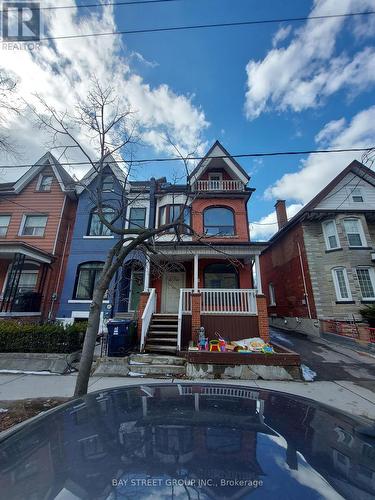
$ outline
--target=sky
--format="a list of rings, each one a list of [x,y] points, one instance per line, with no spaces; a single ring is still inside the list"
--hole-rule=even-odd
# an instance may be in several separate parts
[[[20,98],[37,106],[35,92],[59,110],[72,109],[78,97],[87,94],[94,73],[101,82],[113,85],[141,122],[143,147],[136,152],[142,158],[176,156],[162,137],[165,130],[182,152],[204,154],[217,138],[231,154],[375,146],[375,15],[368,16],[258,25],[160,33],[97,37],[41,43],[39,50],[23,51],[0,49],[0,68],[12,74],[18,81],[17,91]],[[262,19],[276,19],[375,10],[375,0],[234,0],[177,0],[173,2],[52,11],[42,11],[42,34],[54,36],[71,34]],[[286,199],[289,217],[293,215],[353,159],[361,160],[362,153],[333,154],[240,159],[240,163],[251,176],[250,186],[257,189],[248,204],[252,240],[267,240],[276,230],[274,204],[277,199]],[[5,125],[9,136],[15,140],[19,154],[17,159],[0,157],[0,164],[26,164],[36,162],[51,144],[44,130],[39,130],[26,111],[19,116],[8,114]],[[179,165],[172,163],[148,163],[137,171],[138,178],[166,176],[170,179],[181,171]],[[0,181],[11,180],[21,172],[16,169],[0,169]],[[72,5],[72,0],[56,0],[41,5]]]

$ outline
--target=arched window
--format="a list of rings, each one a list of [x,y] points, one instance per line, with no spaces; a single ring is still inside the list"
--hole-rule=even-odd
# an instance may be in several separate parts
[[[111,232],[109,228],[103,224],[100,220],[97,209],[94,209],[91,213],[89,222],[88,233],[89,236],[110,236]],[[109,222],[113,221],[115,214],[115,209],[108,207],[103,207],[103,212],[104,218]]]
[[[228,208],[220,207],[214,207],[212,208],[205,209],[203,216],[204,218],[204,233],[211,236],[215,235],[224,236],[229,236],[234,235],[234,215],[232,210]]]
[[[101,272],[103,268],[104,264],[103,262],[88,262],[78,265],[77,271],[74,294],[74,299],[83,300],[91,300],[93,297],[93,293]]]
[[[216,263],[212,264],[209,264],[205,267],[204,272],[204,288],[231,289],[235,289],[239,288],[238,283],[238,275],[236,270],[233,265],[225,263]]]
[[[114,183],[113,176],[111,175],[107,175],[103,177],[102,190],[104,192],[108,192],[113,191],[114,187]]]

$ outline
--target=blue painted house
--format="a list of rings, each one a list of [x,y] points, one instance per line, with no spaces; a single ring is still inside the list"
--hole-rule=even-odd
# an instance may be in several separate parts
[[[91,169],[77,186],[78,202],[76,217],[62,295],[57,319],[65,323],[83,320],[88,317],[94,288],[108,253],[117,239],[121,239],[122,235],[113,234],[100,222],[95,209],[95,190],[99,188],[99,176],[95,170]],[[153,227],[155,218],[155,180],[140,182],[127,182],[125,174],[113,158],[109,157],[101,178],[102,200],[109,219],[121,208],[121,215],[116,222],[117,227],[129,229],[143,227]],[[100,330],[103,331],[105,317],[132,317],[137,311],[139,296],[144,287],[144,269],[145,261],[143,252],[135,251],[127,256],[123,268],[118,271],[109,288],[103,307]]]

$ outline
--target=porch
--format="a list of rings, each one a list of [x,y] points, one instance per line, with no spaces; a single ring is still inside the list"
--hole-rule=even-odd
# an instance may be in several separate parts
[[[261,286],[258,249],[250,251],[249,245],[239,245],[225,248],[225,252],[220,253],[217,248],[196,246],[193,254],[185,250],[182,255],[176,255],[176,247],[164,265],[163,261],[170,250],[167,246],[162,253],[147,259],[145,265],[144,291],[140,295],[138,310],[138,334],[141,352],[163,352],[170,354],[186,350],[192,340],[197,345],[200,326],[204,327],[206,336],[209,340],[217,339],[218,334],[229,340],[239,340],[251,337],[261,337],[268,342],[268,329],[266,305]],[[252,276],[256,272],[256,281]]]
[[[49,267],[53,259],[51,255],[27,244],[23,243],[1,242],[0,247],[0,317],[28,317],[28,318],[41,316],[42,312],[43,292]]]

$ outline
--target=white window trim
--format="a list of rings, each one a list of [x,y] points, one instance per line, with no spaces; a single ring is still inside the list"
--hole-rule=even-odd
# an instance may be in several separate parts
[[[51,192],[51,189],[47,190],[49,191],[42,190],[40,189],[41,185],[41,184],[43,177],[52,177],[52,184],[53,182],[53,175],[51,174],[45,174],[41,173],[40,172],[39,177],[37,182],[36,191],[41,192]]]
[[[133,203],[133,205],[130,201],[126,214],[126,225],[125,229],[129,229],[131,208],[141,209],[145,209],[145,227],[148,228],[149,226],[149,203],[146,205],[138,205],[137,203]]]
[[[337,301],[342,302],[351,302],[352,300],[352,296],[350,287],[346,268],[341,266],[337,266],[331,270],[332,275],[335,289],[336,297]],[[343,274],[346,287],[348,292],[348,297],[346,298],[342,297],[341,294],[339,285],[336,273],[335,271],[340,269],[343,270]]]
[[[360,288],[359,279],[357,272],[358,269],[368,269],[371,282],[372,285],[375,292],[375,271],[373,267],[367,266],[357,266],[356,269],[356,273],[358,281],[359,290],[361,294],[362,300],[366,301],[367,300],[375,300],[375,296],[371,297],[363,297],[362,293]]]
[[[77,299],[70,299],[69,298],[68,303],[77,304],[90,304],[94,301],[90,300],[86,300],[82,299],[83,300]],[[109,302],[109,300],[103,300],[103,304],[108,304]]]
[[[45,236],[45,232],[47,227],[49,217],[48,214],[42,213],[26,213],[28,214],[23,214],[20,227],[18,234],[18,236],[24,237],[27,238],[42,238]],[[33,217],[31,216],[42,217],[46,217],[46,223],[44,227],[44,231],[43,235],[24,235],[23,232],[27,216],[28,217]]]
[[[275,289],[273,283],[269,283],[268,287],[269,291],[269,296],[270,300],[269,305],[272,306],[276,306]]]
[[[6,233],[3,235],[0,234],[0,238],[6,238],[7,234],[8,234],[9,228],[11,222],[12,214],[6,213],[0,213],[0,217],[7,217],[9,218],[8,225],[6,226],[0,226],[2,227],[6,227]]]
[[[360,218],[356,217],[345,217],[347,218],[343,219],[343,224],[346,237],[349,247],[350,248],[365,248],[368,246],[367,242],[363,228],[362,221]],[[350,220],[354,220],[358,221],[359,227],[359,233],[362,245],[360,246],[356,246],[350,245],[348,237],[345,226],[345,221],[352,221]]]
[[[106,240],[109,239],[113,239],[114,237],[114,235],[101,236],[89,235],[85,235],[84,234],[83,239],[98,239],[102,240],[102,239]]]
[[[222,172],[215,172],[213,171],[208,174],[208,179],[209,181],[213,180],[212,178],[211,180],[211,176],[216,176],[214,177],[218,176],[219,177],[219,181],[222,181],[223,180],[223,176]],[[213,181],[217,180],[218,179],[213,179],[215,180]]]
[[[341,247],[339,238],[337,230],[337,227],[335,219],[330,219],[322,222],[322,228],[326,246],[327,251],[328,250],[333,250],[340,249]],[[337,247],[330,247],[329,242],[326,226],[331,222],[332,222],[334,223],[335,233],[337,243]]]
[[[365,200],[364,191],[362,187],[363,186],[354,185],[350,185],[352,186],[348,186],[348,194],[350,202],[350,204],[355,205],[353,206],[358,205],[360,206],[361,203],[365,203]],[[354,193],[353,195],[355,189],[357,189],[360,191],[360,195],[362,198],[362,202],[355,202],[353,199]]]

